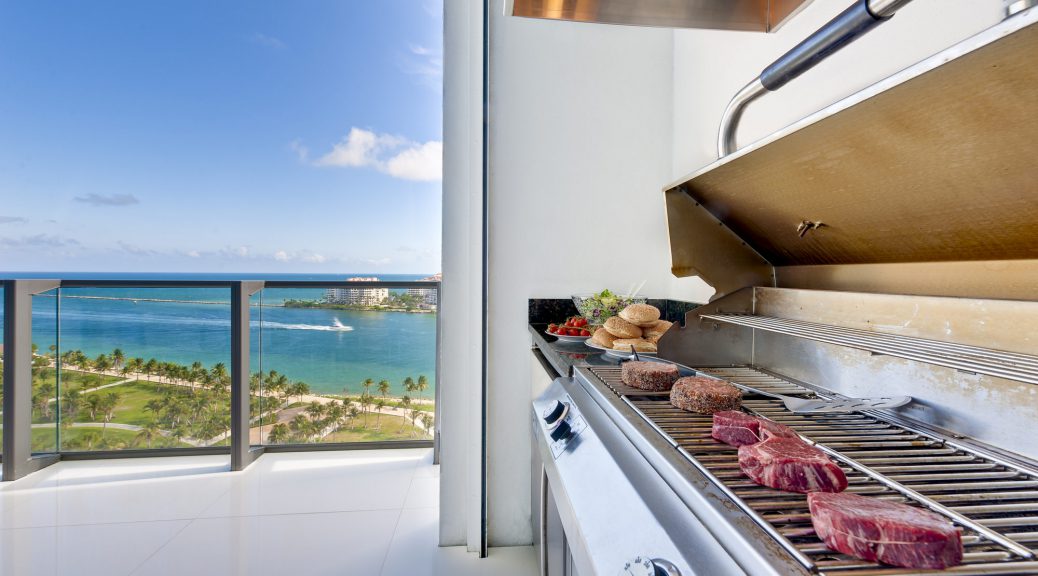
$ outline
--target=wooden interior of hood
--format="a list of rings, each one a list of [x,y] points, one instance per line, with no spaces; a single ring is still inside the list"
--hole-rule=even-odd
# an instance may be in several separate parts
[[[1038,68],[1033,55],[1038,53],[1038,26],[1030,26],[701,174],[667,192],[675,275],[697,269],[712,284],[701,263],[686,259],[693,252],[674,231],[687,227],[683,219],[694,217],[693,204],[700,204],[772,266],[792,266],[977,261],[1038,260],[1038,164],[1034,155],[1038,136]],[[824,225],[801,236],[796,229],[802,221],[820,222]],[[679,188],[694,201],[686,206],[676,206]]]

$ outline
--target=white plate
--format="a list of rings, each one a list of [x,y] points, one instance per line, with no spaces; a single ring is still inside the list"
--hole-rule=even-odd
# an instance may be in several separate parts
[[[576,336],[553,334],[546,331],[544,333],[549,336],[553,336],[562,342],[571,343],[584,342],[589,338],[586,336]]]
[[[595,343],[589,338],[584,341],[587,346],[604,352],[608,355],[621,358],[628,358],[632,357],[632,353],[629,351],[625,351],[608,348],[606,348]],[[646,352],[638,351],[638,356],[656,356],[658,352]]]

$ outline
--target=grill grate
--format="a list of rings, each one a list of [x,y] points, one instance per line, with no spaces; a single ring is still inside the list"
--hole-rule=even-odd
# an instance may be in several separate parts
[[[962,449],[941,438],[905,428],[863,413],[803,415],[790,412],[779,401],[749,394],[744,400],[744,410],[785,424],[815,443],[843,467],[849,482],[848,492],[929,507],[950,518],[964,529],[965,563],[941,574],[1038,574],[1038,564],[1033,551],[1038,542],[1038,474]],[[685,412],[670,405],[666,393],[648,394],[621,384],[619,368],[595,367],[590,370],[646,419],[698,468],[714,478],[732,499],[808,569],[824,574],[920,574],[916,571],[874,564],[828,550],[813,533],[805,496],[759,486],[740,474],[736,449],[711,439],[712,417]],[[785,395],[814,396],[808,389],[759,370],[743,367],[700,369],[703,373]]]

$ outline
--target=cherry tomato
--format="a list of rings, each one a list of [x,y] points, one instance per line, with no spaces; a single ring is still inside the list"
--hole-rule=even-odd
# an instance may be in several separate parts
[[[568,335],[572,336],[576,336],[580,335],[580,331],[579,330],[574,328],[571,328],[567,330]]]
[[[580,335],[583,336],[591,336],[591,332],[585,329],[583,329],[580,331]]]

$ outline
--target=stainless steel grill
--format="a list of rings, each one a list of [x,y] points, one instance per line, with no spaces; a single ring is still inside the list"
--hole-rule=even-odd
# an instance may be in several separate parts
[[[856,413],[848,414],[799,415],[788,411],[779,401],[748,394],[743,409],[790,426],[836,460],[847,474],[850,492],[922,506],[944,515],[964,529],[964,564],[940,573],[967,574],[1037,574],[1038,568],[1034,548],[1038,543],[1038,472],[991,455],[982,454],[945,437],[895,423],[879,414]],[[590,371],[654,428],[685,458],[714,482],[806,569],[824,574],[920,574],[917,570],[898,569],[866,562],[831,551],[814,535],[805,496],[759,486],[740,474],[736,449],[711,439],[712,417],[685,412],[670,405],[667,393],[649,393],[622,385],[619,367],[593,367]],[[748,367],[698,368],[705,374],[772,392],[811,397],[815,392],[774,374]]]

